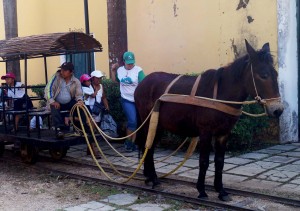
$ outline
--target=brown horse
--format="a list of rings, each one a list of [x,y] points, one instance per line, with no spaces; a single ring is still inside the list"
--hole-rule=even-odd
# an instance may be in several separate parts
[[[197,187],[199,194],[198,198],[207,197],[205,190],[205,177],[209,164],[209,156],[211,149],[211,145],[212,137],[215,137],[215,173],[214,186],[221,200],[230,200],[227,192],[223,189],[222,175],[227,137],[235,124],[239,118],[239,115],[232,115],[222,111],[202,106],[170,102],[161,102],[159,110],[160,114],[154,144],[157,142],[163,128],[175,134],[183,135],[189,137],[195,137],[199,136],[200,151],[199,164],[200,169],[198,178]],[[236,60],[230,64],[217,70],[211,69],[204,72],[201,76],[200,82],[196,90],[196,96],[212,98],[215,84],[219,85],[216,95],[216,99],[230,101],[245,101],[249,95],[253,97],[259,96],[263,99],[278,99],[275,101],[269,100],[267,106],[267,112],[269,116],[279,117],[283,111],[282,103],[278,100],[280,96],[278,88],[277,77],[277,73],[273,66],[273,61],[268,43],[264,44],[261,50],[255,51],[249,43],[245,41],[248,54]],[[135,92],[135,100],[141,123],[144,121],[156,102],[164,93],[168,86],[178,75],[161,72],[156,72],[147,76],[138,86]],[[188,76],[184,75],[170,87],[169,93],[184,95],[190,95],[196,76]],[[146,183],[153,182],[153,187],[159,184],[153,161],[154,146],[149,150],[144,163],[144,174],[146,177]],[[138,144],[140,149],[144,149],[149,122],[147,123],[138,134]],[[237,105],[227,104],[231,107],[237,109],[241,108],[240,104]]]

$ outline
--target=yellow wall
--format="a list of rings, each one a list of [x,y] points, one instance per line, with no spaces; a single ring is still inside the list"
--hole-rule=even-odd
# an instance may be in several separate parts
[[[81,31],[85,32],[84,5],[84,1],[82,0],[17,0],[18,16],[18,31],[20,37],[38,34],[74,31]],[[107,6],[105,0],[89,0],[90,33],[94,33],[95,37],[103,46],[104,51],[100,53],[96,53],[96,68],[105,71],[108,75],[108,60],[107,15],[106,16]],[[43,59],[33,59],[28,61],[28,68],[30,76],[29,79],[28,84],[33,84],[44,83],[45,80],[44,73]],[[51,57],[47,59],[48,69],[48,76],[50,77],[57,69],[61,62],[59,57]],[[5,39],[3,15],[3,1],[0,0],[0,39]],[[0,72],[2,75],[5,71],[3,64],[0,65]],[[23,69],[25,63],[21,62],[21,68]],[[22,69],[22,78],[24,78],[24,74]]]
[[[216,0],[212,1],[202,0],[148,0],[143,1],[127,0],[127,6],[129,50],[136,53],[137,64],[141,66],[147,73],[160,70],[162,71],[178,73],[188,73],[199,72],[211,68],[215,68],[233,61],[234,57],[234,47],[236,46],[239,53],[245,50],[244,39],[246,39],[256,48],[261,48],[265,42],[270,42],[271,49],[275,54],[277,51],[277,30],[276,7],[276,1],[272,0],[255,0],[249,1],[248,7],[237,10],[239,0],[232,1],[224,0]],[[248,23],[247,16],[251,16],[255,21]]]
[[[245,51],[244,39],[248,40],[255,48],[260,48],[266,42],[270,42],[272,53],[277,55],[277,33],[276,0],[251,0],[246,8],[237,9],[240,0],[209,0],[127,0],[128,48],[136,54],[137,65],[141,66],[147,74],[154,71],[163,71],[177,73],[197,73],[210,68],[217,68],[234,60],[235,54],[240,55]],[[19,36],[57,32],[66,32],[70,30],[85,31],[84,18],[84,0],[18,0],[18,18]],[[107,0],[89,0],[90,30],[103,45],[104,52],[96,54],[96,68],[102,70],[109,76],[107,21]],[[43,60],[35,59],[29,62],[30,84],[42,83],[44,79],[43,74]],[[56,71],[61,59],[52,57],[48,59],[49,76]],[[4,30],[2,0],[0,0],[0,39],[4,39]],[[251,16],[254,20],[249,24],[246,16]],[[5,72],[1,65],[0,74]]]

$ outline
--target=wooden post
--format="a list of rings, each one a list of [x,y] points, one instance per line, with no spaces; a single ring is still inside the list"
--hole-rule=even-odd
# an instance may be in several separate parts
[[[108,32],[109,62],[109,66],[111,69],[111,65],[115,63],[119,63],[120,66],[123,65],[123,61],[122,57],[124,52],[127,51],[128,46],[127,33],[127,28],[126,5],[126,0],[107,0],[107,4],[108,24]]]
[[[18,32],[17,13],[17,0],[3,0],[4,19],[5,27],[5,38],[7,39],[15,37],[18,37]],[[7,72],[13,72],[16,76],[16,80],[19,81],[21,80],[20,69],[20,64],[18,60],[16,61],[11,61],[7,62]]]

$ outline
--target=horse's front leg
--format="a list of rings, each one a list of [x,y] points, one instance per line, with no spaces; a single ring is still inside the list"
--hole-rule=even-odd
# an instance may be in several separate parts
[[[219,136],[221,137],[216,137],[215,148],[215,156],[214,160],[215,164],[215,170],[214,187],[217,192],[219,192],[219,194],[218,198],[223,201],[229,201],[231,200],[227,193],[223,187],[222,176],[224,164],[224,159],[226,148],[226,141],[228,136]]]
[[[144,162],[144,175],[146,178],[145,183],[148,185],[151,181],[152,183],[152,188],[156,188],[154,187],[160,184],[160,183],[157,176],[155,168],[153,154],[154,156],[154,146],[152,146],[152,148],[148,150],[148,152]]]
[[[199,168],[200,166],[199,172],[197,184],[197,189],[199,193],[198,199],[199,198],[204,198],[208,197],[208,196],[205,191],[205,178],[206,174],[209,164],[209,156],[211,148],[211,136],[200,136],[199,139],[200,148],[199,163]]]
[[[157,130],[153,144],[151,148],[151,149],[148,150],[148,153],[145,159],[144,166],[144,175],[146,178],[145,183],[148,184],[151,182],[152,182],[152,188],[156,188],[154,187],[160,185],[160,182],[157,176],[154,163],[154,149],[156,144],[161,137],[163,131]]]

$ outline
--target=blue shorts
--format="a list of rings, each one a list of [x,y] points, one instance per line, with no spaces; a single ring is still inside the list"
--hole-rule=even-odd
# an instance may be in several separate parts
[[[132,131],[135,131],[137,128],[137,112],[136,108],[135,103],[122,98],[121,97],[121,102],[123,109],[124,112],[127,119],[127,128]]]

